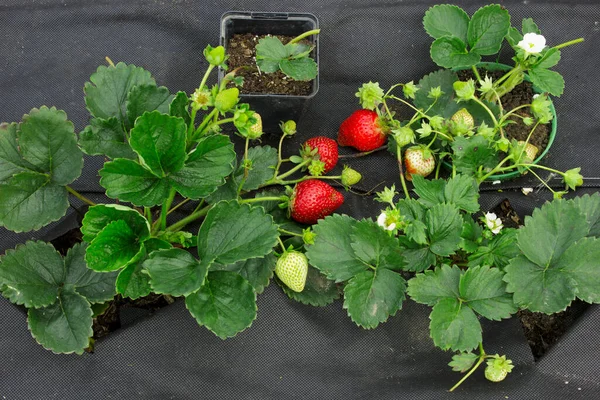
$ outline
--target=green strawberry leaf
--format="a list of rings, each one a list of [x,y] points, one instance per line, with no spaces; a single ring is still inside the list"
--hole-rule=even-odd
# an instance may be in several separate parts
[[[494,55],[500,50],[504,37],[508,34],[510,26],[510,16],[507,10],[501,6],[496,4],[492,4],[483,7],[477,10],[473,15],[469,23],[467,36],[469,45],[472,52],[479,55]]]
[[[457,207],[450,204],[439,204],[430,208],[426,214],[426,224],[429,238],[430,250],[435,254],[442,256],[447,256],[454,253],[458,248],[461,239],[461,235],[463,220]]]
[[[600,193],[595,193],[591,195],[586,194],[586,195],[574,198],[573,201],[579,209],[585,216],[587,220],[589,227],[589,232],[587,236],[594,237],[600,237]]]
[[[248,158],[251,163],[247,178],[244,184],[243,189],[247,191],[255,190],[272,178],[278,161],[278,155],[277,150],[269,146],[256,146],[249,149],[248,154]],[[236,172],[235,177],[237,182],[241,182],[244,172],[243,164],[240,161],[240,166]]]
[[[85,261],[86,244],[78,243],[68,251],[64,259],[65,271],[65,276],[64,281],[65,287],[73,288],[76,292],[84,297],[89,303],[103,303],[113,299],[116,293],[115,288],[115,282],[118,274],[114,272],[108,273],[98,273],[88,268]]]
[[[233,145],[228,137],[224,135],[213,135],[201,139],[196,147],[190,154],[187,159],[183,168],[169,177],[170,182],[175,189],[184,196],[193,199],[198,199],[209,195],[217,190],[217,188],[225,183],[225,179],[233,170],[233,163],[235,156]]]
[[[110,223],[114,221],[121,220],[125,221],[130,228],[140,237],[149,237],[150,233],[150,226],[146,218],[137,211],[128,207],[116,204],[100,204],[89,208],[82,221],[81,231],[83,235],[83,240],[89,243],[97,236],[99,232],[103,229]]]
[[[557,65],[560,60],[561,56],[560,50],[553,48],[549,48],[543,51],[543,55],[540,59],[535,65],[535,68],[547,69]]]
[[[174,117],[179,117],[184,119],[185,122],[188,127],[191,121],[191,117],[189,113],[189,106],[188,108],[189,100],[187,95],[184,91],[180,91],[176,93],[174,98],[169,106],[169,114]]]
[[[118,119],[113,117],[108,119],[95,118],[90,121],[90,125],[86,127],[80,135],[79,144],[84,152],[89,155],[104,155],[112,159],[119,158],[136,159],[137,155],[131,148],[125,137],[125,133],[121,124]]]
[[[357,223],[357,221],[345,215],[334,214],[318,221],[313,227],[313,231],[317,236],[314,245],[307,246],[306,256],[308,257],[310,264],[322,272],[327,278],[335,281],[336,283],[345,281],[351,278],[360,272],[364,271],[367,267],[363,262],[355,257],[350,234]]]
[[[85,348],[89,347],[89,340],[93,333],[92,326],[92,310],[87,300],[79,294],[69,290],[60,289],[57,300],[52,304],[42,308],[30,308],[28,314],[28,326],[33,336],[43,347],[56,353],[70,353],[83,354]]]
[[[430,326],[431,336],[435,345],[444,350],[462,351],[464,352],[469,351],[477,347],[482,341],[482,329],[480,323],[472,309],[462,303],[457,299],[447,298],[439,301],[433,308],[430,318]]]
[[[256,293],[259,294],[263,292],[265,287],[268,286],[273,275],[276,266],[277,258],[272,253],[260,258],[255,258],[241,261],[227,265],[223,265],[215,263],[211,264],[210,269],[212,271],[228,271],[237,273],[249,282],[253,287]]]
[[[137,206],[153,206],[161,204],[166,200],[169,194],[170,187],[168,179],[158,177],[133,160],[121,159],[116,160],[105,163],[103,168],[98,172],[101,177],[100,183],[106,190],[107,196],[122,201],[130,202]]]
[[[187,296],[185,302],[187,308],[200,325],[206,327],[222,339],[232,337],[249,327],[256,317],[257,308],[256,303],[256,294],[251,284],[239,275],[229,271],[213,271],[208,274],[206,282],[198,291]]]
[[[479,224],[472,219],[474,218],[470,215],[463,215],[464,221],[461,236],[460,248],[464,250],[469,253],[473,253],[477,251],[479,247],[479,242],[481,239],[483,230]],[[506,229],[502,231],[503,233]]]
[[[582,239],[588,234],[589,228],[586,217],[574,201],[556,200],[533,211],[533,216],[525,218],[525,224],[517,235],[517,243],[523,254],[513,259],[505,268],[506,273],[504,280],[508,283],[507,291],[512,293],[515,303],[532,311],[552,313],[564,310],[578,294],[582,285],[581,295],[585,298],[590,298],[586,286],[594,283],[600,270],[594,267],[594,257],[598,256],[597,251],[591,248],[594,242]]]
[[[288,52],[286,48],[278,38],[270,36],[261,38],[256,46],[256,62],[258,67],[262,72],[269,73],[273,73],[279,70],[279,65],[282,60],[288,58]]]
[[[484,171],[495,167],[498,161],[496,153],[485,137],[476,135],[470,138],[462,137],[456,137],[452,143],[453,155],[453,163],[458,173],[472,176],[478,173],[480,166],[482,166]]]
[[[208,272],[208,263],[196,260],[191,254],[184,250],[176,248],[170,249],[154,251],[143,264],[143,268],[147,270],[151,278],[150,282],[154,292],[160,294],[169,294],[173,296],[186,296],[198,290],[203,284]]]
[[[472,367],[478,359],[478,355],[471,353],[461,353],[453,355],[452,360],[448,365],[451,367],[454,372],[459,372],[463,373],[467,371],[472,368]]]
[[[398,274],[386,268],[379,268],[374,271],[370,270],[364,271],[359,273],[349,280],[344,289],[344,308],[347,309],[349,317],[358,325],[366,329],[373,329],[400,310],[405,297],[406,281]]]
[[[567,275],[575,284],[577,289],[576,294],[579,299],[589,303],[600,303],[600,294],[598,290],[600,286],[600,267],[597,262],[600,256],[600,239],[594,238],[584,238],[569,248],[557,263],[557,268]]]
[[[436,5],[427,10],[423,19],[423,24],[426,32],[435,39],[447,36],[455,37],[467,43],[467,33],[469,22],[469,17],[466,12],[457,6],[445,4]]]
[[[151,238],[143,242],[143,255],[139,260],[132,262],[119,272],[116,282],[116,291],[123,296],[131,299],[135,299],[149,295],[152,290],[150,283],[150,277],[143,267],[143,263],[148,259],[148,255],[157,250],[172,248],[170,244],[162,240]]]
[[[516,27],[510,27],[508,31],[506,38],[510,45],[514,48],[517,46],[518,42],[520,42],[523,38],[523,36]]]
[[[515,244],[518,231],[514,229],[504,228],[499,234],[494,236],[486,245],[477,247],[469,257],[469,266],[472,267],[479,265],[484,266],[482,265],[494,266],[503,269],[512,259],[521,254],[519,248]]]
[[[273,218],[260,207],[252,207],[247,204],[240,204],[236,201],[217,203],[208,213],[200,228],[198,235],[198,251],[200,259],[207,265],[214,261],[226,265],[253,258],[262,257],[270,253],[277,242],[278,234],[277,227],[273,222]]]
[[[504,273],[501,270],[485,266],[483,267],[472,267],[465,271],[460,278],[459,288],[460,298],[464,300],[469,307],[479,314],[488,319],[497,320],[508,318],[517,311],[517,307],[514,305],[512,297],[506,290],[506,284],[503,280]]]
[[[302,57],[304,58],[290,59],[285,59],[280,61],[279,66],[284,74],[288,76],[297,81],[310,81],[315,78],[318,72],[318,65],[312,58],[308,57]]]
[[[401,236],[399,239],[402,255],[406,263],[404,270],[415,272],[421,272],[427,269],[436,263],[436,255],[430,251],[429,246],[425,245],[421,245],[407,238]]]
[[[142,165],[158,177],[165,177],[170,173],[179,171],[183,167],[185,159],[186,127],[185,123],[183,119],[163,114],[157,111],[153,111],[145,114],[138,118],[134,127],[131,131],[130,140],[130,144],[134,151],[139,155]]]
[[[127,96],[126,109],[129,126],[134,126],[137,118],[141,116],[146,112],[158,111],[163,114],[169,114],[171,102],[172,102],[175,96],[170,94],[168,89],[162,86],[158,87],[154,84],[144,84],[133,87]]]
[[[85,101],[87,108],[92,115],[97,118],[106,119],[113,117],[117,118],[122,125],[128,125],[129,121],[126,117],[126,102],[130,91],[135,87],[139,85],[154,85],[156,84],[150,73],[142,68],[132,65],[128,65],[120,62],[115,66],[100,66],[95,73],[91,75],[90,82],[86,82],[84,87]],[[130,129],[131,125],[125,127]]]
[[[280,284],[283,290],[288,297],[303,304],[320,307],[333,303],[333,301],[340,297],[340,291],[335,283],[327,278],[314,267],[309,266],[308,273],[305,286],[303,292],[296,292],[290,289],[285,284]]]
[[[479,196],[478,185],[475,179],[466,175],[460,175],[460,174],[448,180],[444,190],[444,197],[446,202],[456,205],[460,209],[472,213],[478,212],[480,207],[478,200]]]
[[[43,172],[49,175],[53,183],[60,185],[66,185],[74,181],[81,173],[83,165],[83,155],[77,144],[77,140],[72,122],[68,121],[64,111],[53,108],[42,107],[38,109],[32,109],[29,114],[24,115],[17,134],[19,147],[23,159],[36,167],[36,172]]]
[[[453,83],[458,80],[456,73],[447,69],[442,69],[424,76],[420,81],[418,85],[420,89],[415,93],[414,105],[419,108],[425,110],[429,110],[427,114],[432,116],[445,114],[447,106],[452,103],[454,98],[454,94]],[[443,93],[437,100],[429,97],[429,91],[435,87],[439,87]]]
[[[438,65],[445,68],[468,67],[475,65],[481,61],[481,55],[475,52],[470,52],[467,50],[465,42],[456,37],[444,36],[435,40],[432,44],[430,50],[431,59]]]
[[[408,281],[408,287],[407,291],[409,295],[415,302],[432,306],[436,304],[441,300],[450,298],[457,299],[460,297],[459,290],[459,283],[461,279],[461,270],[456,266],[443,265],[435,270],[429,270],[417,275]]]
[[[418,201],[425,206],[429,208],[436,205],[445,203],[445,196],[444,194],[446,186],[446,181],[442,179],[433,179],[429,180],[419,175],[415,175],[413,178],[413,183],[415,192],[419,197]],[[419,219],[423,221],[423,218]]]
[[[122,268],[128,265],[141,251],[141,244],[148,236],[140,236],[123,220],[112,221],[102,229],[91,242],[86,252],[85,259],[89,268],[95,271],[102,272],[114,271]]]
[[[17,233],[26,231],[37,230],[51,222],[56,221],[64,216],[69,205],[67,190],[63,187],[52,183],[47,175],[34,172],[21,172],[9,179],[7,183],[0,184],[0,220],[0,225]]]
[[[529,69],[528,74],[534,86],[542,92],[547,92],[553,96],[560,97],[563,93],[565,84],[564,79],[558,72],[549,70],[542,67],[539,66]]]
[[[362,261],[364,265],[378,270],[383,269],[400,270],[405,264],[397,239],[389,235],[375,223],[369,220],[363,220],[354,224],[350,238],[353,251],[356,258]]]
[[[523,34],[532,33],[540,34],[541,32],[537,25],[533,20],[532,18],[524,18],[522,21],[522,32]]]
[[[2,294],[12,302],[30,308],[37,308],[51,305],[56,301],[61,283],[64,281],[65,271],[64,263],[59,253],[49,243],[28,241],[25,245],[20,245],[14,250],[7,250],[6,254],[0,258],[0,287]]]

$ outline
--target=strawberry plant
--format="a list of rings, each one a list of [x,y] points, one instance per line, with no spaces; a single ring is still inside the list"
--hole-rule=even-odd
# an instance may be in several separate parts
[[[137,66],[120,63],[99,67],[84,87],[86,105],[92,118],[79,136],[63,111],[43,106],[26,114],[20,122],[0,125],[0,225],[19,233],[36,230],[65,216],[71,197],[90,205],[80,226],[83,240],[62,258],[51,245],[37,241],[21,245],[0,258],[0,292],[12,302],[29,308],[28,323],[33,336],[44,347],[58,353],[81,353],[91,344],[93,309],[119,295],[135,299],[154,293],[183,298],[192,317],[222,339],[233,336],[250,326],[256,317],[256,299],[275,272],[291,297],[307,303],[323,305],[337,297],[337,288],[307,264],[302,245],[315,239],[312,231],[292,222],[283,208],[289,206],[292,217],[303,223],[312,223],[332,212],[343,203],[343,196],[324,180],[334,180],[347,187],[360,181],[360,173],[346,167],[340,175],[323,175],[337,164],[337,144],[325,138],[309,139],[294,157],[283,158],[282,142],[296,133],[295,121],[284,121],[278,149],[267,145],[249,146],[262,136],[262,117],[240,101],[238,86],[244,82],[233,70],[217,85],[206,84],[213,69],[226,66],[225,48],[208,46],[203,53],[209,65],[197,89],[191,95],[181,92],[173,94],[165,87],[157,85],[149,72]],[[84,153],[106,158],[99,172],[100,184],[115,204],[97,204],[70,186],[81,174]],[[290,44],[295,57],[280,62],[283,69],[294,67],[309,49]],[[245,149],[238,159],[234,150],[233,135]],[[188,225],[201,222],[199,227],[190,232]]]

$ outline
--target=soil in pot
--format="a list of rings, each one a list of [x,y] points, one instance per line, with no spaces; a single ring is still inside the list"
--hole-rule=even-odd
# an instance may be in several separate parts
[[[507,112],[521,105],[531,103],[535,94],[533,90],[533,85],[529,82],[525,81],[518,85],[510,92],[504,95],[501,99],[503,108]],[[523,123],[521,118],[515,117],[508,118],[515,122],[504,127],[504,133],[509,140],[526,141],[533,126],[528,126]],[[538,147],[538,154],[542,153],[548,144],[551,128],[550,124],[537,126],[528,142]],[[483,78],[486,74],[495,81],[502,77],[506,73],[503,71],[486,71],[484,70],[480,72]],[[458,77],[462,82],[471,79],[477,80],[471,70],[464,70],[457,73]],[[523,117],[532,117],[527,108],[515,112]]]
[[[103,337],[120,328],[121,324],[120,313],[123,308],[131,307],[144,309],[153,312],[174,302],[174,299],[170,296],[153,294],[134,300],[128,298],[124,298],[119,295],[109,302],[105,310],[93,319],[93,339],[97,339]],[[79,228],[75,228],[49,242],[58,250],[61,255],[65,256],[68,250],[76,244],[82,241],[82,235]]]
[[[306,96],[312,93],[313,85],[312,81],[295,81],[284,74],[280,71],[268,74],[262,73],[257,69],[255,60],[256,52],[255,48],[261,38],[267,37],[264,35],[257,35],[250,33],[243,34],[234,34],[227,44],[227,52],[229,56],[228,63],[228,71],[244,66],[251,67],[242,69],[235,75],[244,77],[244,83],[239,92],[245,94],[278,94],[287,95]],[[273,35],[281,40],[284,45],[294,38],[290,36]],[[303,40],[300,43],[311,45],[311,41]]]
[[[523,330],[536,361],[545,354],[568,330],[590,305],[580,300],[576,300],[564,311],[559,313],[548,315],[543,313],[533,312],[526,310],[518,311],[517,315],[520,320]],[[511,206],[509,201],[506,199],[490,211],[495,213],[502,220],[504,227],[518,228],[522,223],[518,215]]]

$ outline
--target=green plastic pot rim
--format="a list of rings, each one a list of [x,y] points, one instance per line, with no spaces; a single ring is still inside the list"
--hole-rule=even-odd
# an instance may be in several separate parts
[[[551,123],[551,130],[548,139],[548,143],[543,151],[533,162],[533,164],[538,164],[547,154],[555,139],[557,131],[557,114],[552,99],[549,98],[550,102],[550,110],[553,116]],[[505,64],[490,62],[481,62],[476,65],[477,68],[483,68],[492,71],[501,70],[505,72],[513,68],[510,66]],[[492,175],[484,181],[489,181],[506,180],[516,178],[522,175],[519,171],[513,171],[507,173]],[[445,168],[452,169],[452,164],[446,161],[442,161]],[[451,70],[455,71],[467,70],[471,67],[458,67]],[[543,93],[539,89],[534,86],[533,89],[535,93]],[[525,74],[524,80],[531,83],[529,76]]]

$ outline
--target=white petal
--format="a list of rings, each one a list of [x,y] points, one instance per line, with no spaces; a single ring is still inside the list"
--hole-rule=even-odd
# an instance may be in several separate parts
[[[377,220],[378,225],[382,227],[386,228],[386,221],[387,217],[385,212],[382,212],[379,216]]]
[[[394,223],[393,223],[389,225],[386,229],[390,231],[394,230],[396,228],[396,224]]]

